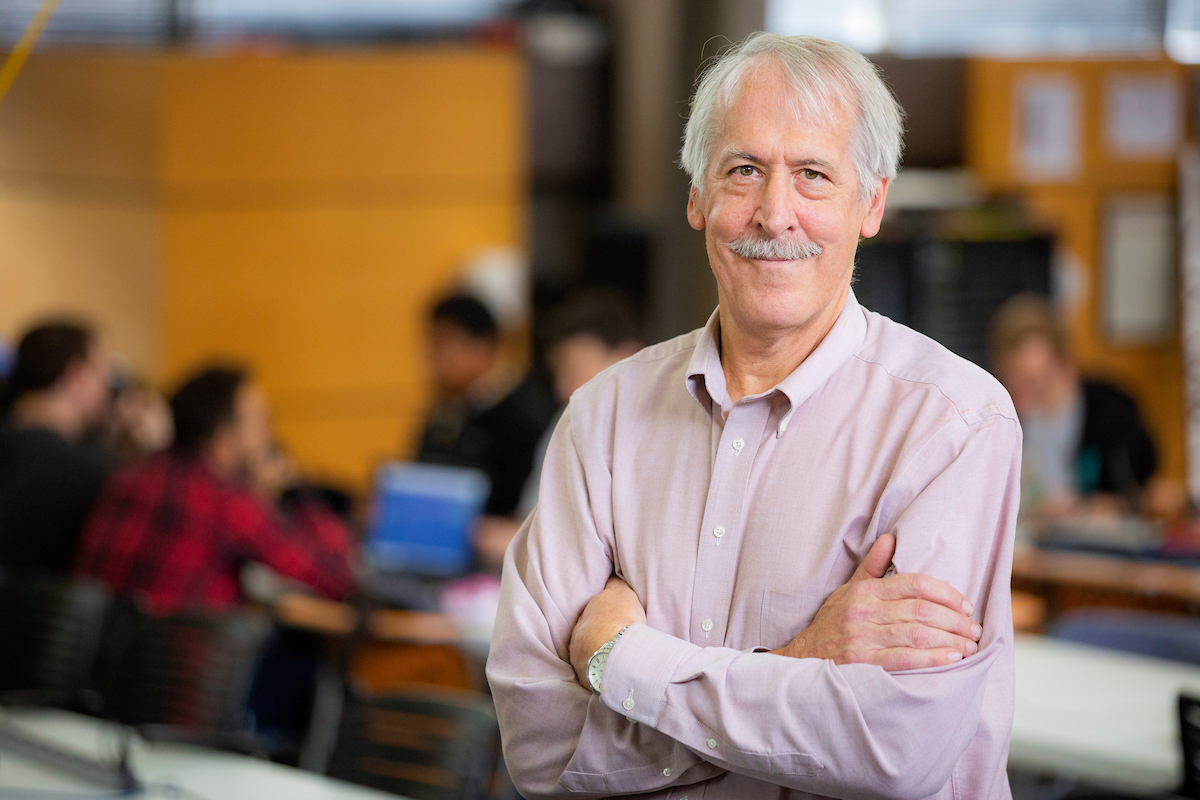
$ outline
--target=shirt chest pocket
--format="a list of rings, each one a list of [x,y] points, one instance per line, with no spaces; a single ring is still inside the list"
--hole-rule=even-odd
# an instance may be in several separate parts
[[[762,598],[759,619],[759,645],[773,650],[783,647],[810,624],[827,597],[825,592],[816,592],[791,594],[770,590],[764,590]]]

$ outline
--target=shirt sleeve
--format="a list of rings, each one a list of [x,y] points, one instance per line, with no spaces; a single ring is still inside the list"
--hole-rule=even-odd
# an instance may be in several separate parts
[[[995,415],[929,445],[922,464],[911,465],[908,472],[925,474],[882,502],[881,513],[895,521],[885,528],[897,536],[896,568],[902,572],[920,572],[941,579],[963,592],[973,603],[983,631],[979,652],[953,665],[895,674],[867,665],[837,665],[829,661],[698,646],[640,624],[630,628],[612,650],[603,675],[603,703],[667,735],[725,769],[814,794],[857,797],[924,798],[944,787],[987,714],[990,731],[1010,731],[1012,712],[1012,635],[1010,583],[1013,536],[1019,498],[1020,430],[1015,420]],[[988,773],[962,777],[977,789],[966,796],[990,796],[1006,765],[1000,757]]]
[[[706,762],[670,735],[633,722],[624,712],[611,709],[578,682],[568,656],[569,636],[586,603],[601,591],[613,571],[612,555],[597,534],[596,516],[604,511],[593,507],[589,498],[606,496],[607,487],[587,484],[571,431],[569,408],[552,436],[544,466],[539,505],[523,525],[506,554],[499,607],[487,670],[501,728],[506,764],[517,787],[526,798],[567,795],[576,797],[636,793],[705,780],[726,770]]]
[[[346,526],[320,503],[309,499],[302,499],[287,515],[266,507],[250,494],[239,493],[228,502],[225,529],[231,546],[242,558],[260,562],[285,576],[307,584],[326,597],[340,600],[351,591],[355,583],[352,567],[352,536]]]

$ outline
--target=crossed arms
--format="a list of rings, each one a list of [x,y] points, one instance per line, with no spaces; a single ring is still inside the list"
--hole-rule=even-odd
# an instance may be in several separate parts
[[[989,672],[1012,654],[1008,588],[1021,437],[1014,421],[995,417],[989,423],[965,426],[941,448],[949,455],[915,486],[850,583],[831,594],[810,625],[780,651],[765,653],[699,646],[646,626],[641,600],[620,581],[612,581],[613,559],[595,526],[587,482],[569,423],[560,424],[548,455],[546,470],[562,479],[519,533],[506,557],[501,603],[488,673],[497,704],[509,770],[525,797],[638,793],[697,783],[730,772],[813,793],[835,796],[926,797],[943,787],[976,735],[982,714],[1011,715],[1011,702],[986,697]],[[627,624],[631,626],[610,654],[599,698],[581,685],[579,672],[591,652]],[[976,783],[1002,780],[1002,754],[988,776],[974,775]],[[889,561],[901,574],[882,578]]]

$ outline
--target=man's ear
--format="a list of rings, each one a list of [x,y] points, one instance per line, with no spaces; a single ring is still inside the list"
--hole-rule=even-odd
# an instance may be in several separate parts
[[[885,177],[877,184],[877,188],[871,202],[866,215],[863,220],[859,233],[866,238],[871,238],[879,232],[884,211],[887,193],[890,185],[890,179]]]
[[[687,218],[691,227],[696,230],[703,230],[705,226],[705,217],[703,212],[700,207],[700,200],[699,193],[696,187],[692,186],[689,191],[687,210]]]

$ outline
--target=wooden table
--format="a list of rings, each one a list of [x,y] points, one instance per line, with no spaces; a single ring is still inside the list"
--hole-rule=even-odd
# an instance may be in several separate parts
[[[1035,592],[1048,598],[1050,614],[1056,614],[1074,607],[1092,605],[1139,608],[1186,613],[1200,613],[1200,569],[1169,564],[1139,561],[1119,557],[1026,548],[1015,552],[1013,567],[1013,589]]]

